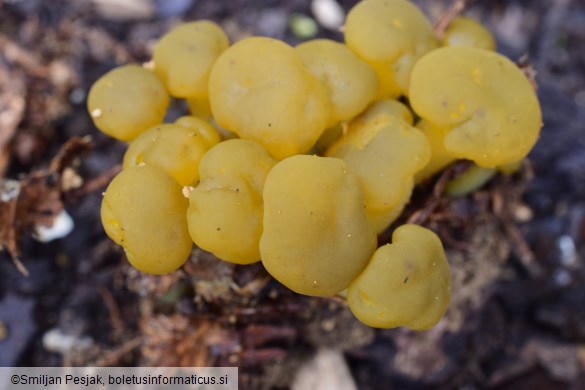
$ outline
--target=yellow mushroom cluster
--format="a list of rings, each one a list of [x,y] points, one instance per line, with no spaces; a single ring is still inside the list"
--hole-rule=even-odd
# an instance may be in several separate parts
[[[124,249],[131,264],[146,273],[162,274],[174,271],[188,259],[193,244],[216,255],[219,259],[238,264],[261,262],[274,278],[297,293],[315,296],[345,295],[351,312],[366,325],[385,328],[403,326],[418,330],[432,328],[446,312],[450,296],[450,273],[443,246],[435,233],[421,226],[405,225],[395,228],[391,243],[378,247],[378,235],[388,229],[402,213],[416,186],[459,158],[474,161],[474,169],[447,187],[455,194],[465,193],[467,186],[490,177],[496,169],[513,169],[526,155],[537,140],[541,125],[539,103],[529,81],[514,63],[493,51],[495,45],[491,34],[476,21],[458,17],[439,40],[434,34],[429,21],[413,3],[405,0],[362,0],[349,12],[345,25],[345,43],[318,38],[295,46],[267,37],[249,37],[231,44],[220,26],[208,20],[182,24],[163,36],[153,50],[153,66],[122,65],[97,80],[88,96],[88,110],[99,130],[128,144],[122,171],[108,186],[102,202],[102,220],[106,233]],[[184,101],[190,115],[163,122],[170,99]]]

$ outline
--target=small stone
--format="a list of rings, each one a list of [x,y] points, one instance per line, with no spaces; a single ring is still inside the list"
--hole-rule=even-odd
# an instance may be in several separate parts
[[[85,350],[93,345],[93,340],[89,337],[78,337],[73,335],[65,334],[60,328],[54,328],[45,333],[42,340],[43,346],[47,351],[64,354],[66,354],[74,350]]]
[[[33,234],[33,237],[37,240],[44,243],[52,241],[56,239],[62,238],[66,236],[73,230],[74,226],[73,220],[69,214],[63,209],[55,218],[51,227],[41,226],[43,225],[37,225]]]
[[[339,31],[343,24],[345,17],[344,10],[336,0],[313,0],[311,4],[311,9],[314,16],[320,25],[330,30]]]
[[[347,364],[341,352],[339,351],[327,349],[320,349],[314,358],[301,367],[291,387],[293,390],[302,389],[329,390],[329,389],[350,390],[357,389],[356,383],[352,377]]]
[[[533,212],[531,208],[525,205],[521,204],[516,207],[514,211],[514,219],[518,222],[527,222],[533,219]]]

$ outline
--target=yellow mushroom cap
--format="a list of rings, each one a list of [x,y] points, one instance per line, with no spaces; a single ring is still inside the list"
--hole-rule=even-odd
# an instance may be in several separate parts
[[[174,271],[186,261],[191,251],[192,243],[187,228],[185,216],[188,205],[187,199],[182,195],[181,186],[169,175],[159,168],[148,166],[126,168],[114,178],[105,191],[101,207],[101,219],[107,235],[115,242],[123,247],[130,263],[143,272],[153,274],[164,274]]]
[[[263,206],[262,193],[266,176],[276,161],[265,148],[255,142],[248,140],[234,139],[220,143],[208,151],[203,157],[199,165],[200,179],[199,185],[193,189],[190,195],[190,203],[187,215],[188,226],[191,237],[197,246],[214,254],[223,260],[239,264],[249,264],[260,260],[259,243],[262,232]]]
[[[410,72],[413,65],[420,56],[436,47],[437,43],[433,33],[431,24],[417,7],[409,1],[403,0],[369,0],[359,2],[348,14],[344,30],[346,43],[357,55],[374,67],[381,82],[381,90],[378,97],[395,97],[408,91],[408,87]]]
[[[453,20],[446,30],[443,38],[441,42],[442,46],[466,46],[489,50],[495,50],[496,44],[491,32],[485,28],[482,24],[473,19],[459,16]]]
[[[89,91],[87,103],[89,112],[96,127],[107,135],[122,141],[130,141],[149,128],[162,122],[166,113],[170,98],[162,82],[155,73],[148,69],[135,65],[126,65],[111,70],[95,82]]]
[[[388,328],[403,326],[416,330],[424,330],[433,327],[445,313],[450,300],[450,275],[448,262],[441,241],[434,232],[416,225],[402,225],[394,231],[391,244],[384,245],[377,250],[366,268],[349,286],[347,298],[350,309],[359,320],[370,326],[381,328]]]
[[[211,118],[211,109],[208,97],[203,98],[189,98],[186,100],[190,115],[201,118],[208,120]]]
[[[180,117],[175,121],[175,124],[188,128],[200,135],[205,145],[208,149],[219,143],[221,141],[221,137],[217,129],[212,126],[208,121],[196,116],[188,115]]]
[[[417,184],[422,182],[429,178],[456,160],[456,159],[445,150],[445,137],[450,129],[449,127],[441,127],[433,124],[428,121],[423,119],[416,124],[416,127],[424,133],[428,140],[431,150],[431,156],[427,165],[415,175],[415,181]]]
[[[399,122],[404,122],[409,125],[412,125],[414,120],[412,112],[408,107],[396,100],[390,99],[383,99],[375,102],[368,106],[366,111],[365,111],[351,121],[351,126],[355,129],[360,128],[360,132],[362,127],[383,127],[390,123]]]
[[[126,168],[143,164],[156,166],[166,171],[181,185],[195,185],[199,179],[198,167],[201,159],[208,149],[220,141],[219,134],[210,124],[201,119],[193,117],[183,117],[173,124],[162,124],[149,129],[132,141],[124,156],[123,167]]]
[[[423,133],[409,124],[405,119],[411,120],[412,116],[402,104],[395,101],[385,100],[373,103],[365,112],[350,123],[347,133],[326,151],[327,156],[340,158],[349,164],[357,175],[364,190],[366,212],[375,232],[380,233],[398,216],[409,199],[413,188],[415,174],[426,166],[430,158],[430,148],[429,143]]]
[[[297,51],[283,42],[265,37],[251,37],[236,43],[223,53],[213,67],[209,84],[210,102],[213,115],[220,126],[239,135],[241,138],[254,140],[266,147],[275,158],[280,159],[296,154],[308,151],[315,143],[330,121],[330,103],[325,86],[308,71]]]
[[[413,67],[410,90],[410,101],[416,113],[433,124],[451,128],[445,136],[445,150],[454,157],[468,159],[483,167],[491,167],[515,162],[525,157],[537,141],[542,123],[540,107],[536,94],[530,82],[516,65],[504,56],[491,51],[461,46],[439,48],[423,57]]]
[[[369,65],[360,59],[345,45],[328,39],[317,39],[302,43],[296,47],[303,61],[311,73],[323,83],[327,89],[331,101],[332,115],[331,124],[344,120],[351,119],[365,109],[375,96],[378,86],[378,80],[374,71]]]
[[[155,70],[164,82],[169,92],[173,96],[183,98],[208,98],[208,81],[211,68],[218,57],[229,45],[229,40],[222,28],[213,22],[202,20],[179,25],[163,36],[156,45],[153,52],[153,58],[155,65]]]
[[[260,251],[263,264],[269,273],[287,287],[299,293],[314,296],[331,296],[345,289],[366,265],[376,247],[376,237],[369,225],[363,207],[363,196],[358,179],[349,165],[340,159],[305,155],[296,155],[279,162],[268,175],[264,189],[264,230],[260,242]]]

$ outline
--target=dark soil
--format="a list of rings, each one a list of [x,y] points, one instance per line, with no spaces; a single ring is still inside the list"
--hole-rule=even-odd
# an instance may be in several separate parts
[[[438,199],[437,207],[424,223],[439,232],[448,251],[453,275],[453,301],[445,318],[432,331],[374,330],[359,324],[340,300],[305,298],[292,293],[267,276],[261,266],[230,266],[197,249],[181,271],[162,277],[145,276],[129,267],[122,251],[104,235],[99,216],[101,193],[119,165],[126,146],[96,131],[85,109],[85,98],[92,83],[106,71],[120,64],[149,61],[153,42],[180,20],[211,19],[221,23],[233,40],[252,34],[273,36],[294,43],[300,42],[287,25],[292,13],[311,15],[310,1],[232,1],[198,0],[137,2],[142,5],[120,21],[120,5],[128,2],[78,1],[0,0],[0,178],[26,181],[39,174],[43,196],[51,210],[64,206],[74,219],[75,229],[65,238],[45,244],[36,241],[25,231],[17,242],[20,260],[30,276],[23,276],[7,251],[0,252],[0,366],[121,365],[239,365],[241,388],[289,388],[300,366],[322,349],[340,350],[359,389],[402,388],[580,389],[585,382],[585,258],[585,4],[580,0],[530,1],[476,1],[467,13],[483,21],[494,32],[501,52],[516,60],[526,54],[537,72],[538,91],[544,115],[543,134],[522,171],[511,176],[499,176],[484,189],[463,199]],[[93,148],[87,153],[71,152],[72,161],[52,160],[69,139],[91,135]],[[428,204],[433,183],[418,189],[405,217]],[[419,4],[434,21],[445,8],[447,1],[418,0]],[[50,179],[56,175],[67,182],[83,181],[80,188],[56,190]],[[342,33],[320,30],[320,35],[341,40]],[[343,0],[339,2],[347,11],[356,1]],[[16,227],[0,221],[3,234]],[[177,103],[169,115],[178,115],[184,108]],[[40,221],[43,209],[31,214]],[[155,5],[145,15],[147,3]]]

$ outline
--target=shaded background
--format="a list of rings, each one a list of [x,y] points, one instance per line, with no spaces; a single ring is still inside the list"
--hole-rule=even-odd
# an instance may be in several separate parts
[[[57,193],[76,224],[71,235],[43,245],[24,233],[19,243],[22,263],[29,273],[27,278],[19,272],[6,252],[0,253],[0,365],[200,365],[239,365],[241,388],[302,388],[312,381],[327,383],[320,388],[552,388],[585,389],[585,274],[583,268],[583,238],[585,234],[585,2],[577,0],[478,1],[465,13],[482,21],[495,33],[499,51],[516,60],[526,54],[538,73],[538,90],[544,114],[544,129],[529,163],[514,176],[499,177],[476,194],[460,199],[443,199],[425,224],[439,232],[448,251],[453,273],[453,302],[445,318],[432,331],[415,333],[404,329],[373,330],[358,323],[339,300],[306,298],[293,294],[268,277],[259,265],[243,267],[223,263],[196,249],[183,270],[161,278],[143,275],[129,267],[121,250],[105,237],[98,217],[102,190],[121,160],[126,146],[97,132],[85,110],[85,97],[93,81],[118,64],[148,61],[155,41],[181,20],[211,19],[222,24],[232,41],[251,35],[273,36],[294,44],[304,40],[292,31],[290,22],[299,16],[313,17],[309,1],[109,0],[76,1],[0,0],[0,170],[3,179],[2,208],[7,198],[6,179],[21,180],[46,167],[66,141],[75,136],[92,135],[94,149],[77,157],[61,176],[72,188]],[[405,217],[429,203],[433,182],[417,190]],[[434,22],[449,3],[445,1],[418,0],[420,6]],[[342,40],[341,33],[320,28],[317,35]],[[181,102],[175,102],[168,115],[177,116],[185,109]],[[356,2],[341,0],[345,12]]]

